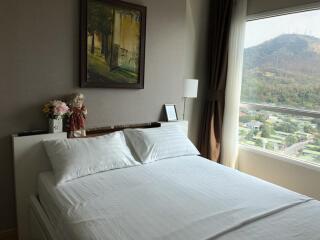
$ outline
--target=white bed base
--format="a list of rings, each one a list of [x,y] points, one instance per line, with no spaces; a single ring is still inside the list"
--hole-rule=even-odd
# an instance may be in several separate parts
[[[30,198],[30,238],[33,240],[57,240],[58,238],[54,229],[47,215],[44,211],[38,199],[34,194]]]
[[[38,174],[45,171],[51,170],[51,166],[49,160],[41,143],[42,140],[51,139],[62,139],[67,138],[67,133],[58,133],[56,134],[48,134],[20,137],[14,135],[12,136],[13,146],[15,183],[16,203],[17,212],[18,234],[19,240],[55,240],[59,239],[56,234],[54,228],[49,220],[38,199],[37,184]],[[176,125],[180,127],[187,136],[188,134],[188,121],[179,121],[175,122],[161,122],[161,126]]]
[[[44,216],[44,211],[36,211],[41,209],[40,204],[36,205],[35,198],[33,197],[32,206],[33,208],[30,207],[30,196],[37,196],[37,179],[40,172],[51,170],[51,167],[48,158],[40,141],[47,139],[60,139],[68,137],[66,133],[60,133],[56,134],[47,134],[21,137],[13,136],[14,171],[15,179],[16,206],[17,210],[18,236],[19,240],[42,239],[51,239],[49,238],[43,238],[39,232],[39,229],[30,229],[35,226],[35,221],[37,218],[40,222]],[[48,230],[50,233],[49,227],[41,229],[45,234]],[[39,226],[46,226],[45,221]]]

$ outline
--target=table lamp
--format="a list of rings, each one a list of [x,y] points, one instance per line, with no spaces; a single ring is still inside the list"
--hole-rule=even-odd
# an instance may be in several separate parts
[[[183,96],[184,100],[184,104],[183,119],[185,119],[185,112],[186,102],[188,98],[197,98],[198,86],[198,80],[196,79],[185,79],[184,82],[184,92]]]

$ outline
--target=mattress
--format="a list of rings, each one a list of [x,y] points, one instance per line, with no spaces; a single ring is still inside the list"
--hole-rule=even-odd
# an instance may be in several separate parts
[[[320,240],[320,202],[242,173],[236,170],[230,169],[197,156],[172,158],[140,166],[104,172],[74,180],[60,186],[55,186],[52,172],[40,173],[38,182],[40,202],[61,239],[117,239],[121,240],[134,239],[140,240],[161,239],[187,240],[210,239],[232,240],[237,239],[263,240],[267,239],[280,240]]]

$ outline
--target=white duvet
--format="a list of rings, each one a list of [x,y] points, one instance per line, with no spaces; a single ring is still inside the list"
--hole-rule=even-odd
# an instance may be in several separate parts
[[[234,240],[281,240],[320,240],[320,202],[211,162],[201,157],[178,157],[134,167],[109,171],[81,178],[57,187],[54,184],[54,178],[51,172],[42,173],[39,177],[39,193],[40,201],[62,239],[105,239],[125,240],[129,239],[144,240],[158,239],[191,240],[209,239]]]

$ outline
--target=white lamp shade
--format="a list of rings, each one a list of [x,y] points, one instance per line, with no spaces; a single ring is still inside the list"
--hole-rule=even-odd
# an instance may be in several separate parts
[[[184,86],[184,96],[182,97],[189,98],[197,98],[198,86],[198,80],[196,79],[185,79]]]

